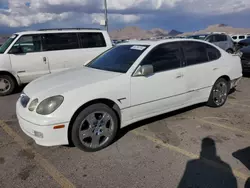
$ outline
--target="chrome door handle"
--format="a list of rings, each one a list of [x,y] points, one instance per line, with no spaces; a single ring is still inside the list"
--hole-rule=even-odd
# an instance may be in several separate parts
[[[182,78],[183,76],[183,74],[179,74],[175,77],[178,78]]]
[[[213,68],[214,71],[218,69],[219,68]]]
[[[43,60],[46,65],[47,62],[47,58],[45,57],[43,57]]]

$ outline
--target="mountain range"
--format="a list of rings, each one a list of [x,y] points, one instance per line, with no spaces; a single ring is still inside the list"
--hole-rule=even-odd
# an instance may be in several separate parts
[[[126,28],[115,30],[109,33],[112,39],[143,39],[155,37],[174,36],[178,36],[176,35],[183,36],[197,34],[203,34],[213,32],[224,32],[228,34],[250,34],[250,28],[235,28],[231,26],[224,24],[214,24],[216,25],[211,25],[204,29],[196,31],[188,32],[183,33],[183,32],[175,30],[168,31],[160,28],[156,28],[149,30],[144,30],[138,27],[134,26],[124,27]]]
[[[142,39],[154,37],[171,36],[169,35],[174,36],[180,34],[182,34],[183,33],[175,30],[168,31],[160,28],[156,28],[149,30],[144,30],[138,27],[134,26],[130,26],[122,29],[115,30],[111,32],[110,33],[111,38],[114,39]]]

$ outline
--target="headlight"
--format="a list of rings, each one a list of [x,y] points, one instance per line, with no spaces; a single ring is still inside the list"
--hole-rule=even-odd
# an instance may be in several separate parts
[[[62,103],[64,99],[64,97],[59,95],[60,96],[54,96],[46,99],[41,102],[38,106],[36,110],[37,113],[42,115],[46,115],[50,114],[56,110]]]
[[[30,111],[34,111],[35,107],[36,108],[38,104],[38,99],[34,99],[30,104],[28,108]]]

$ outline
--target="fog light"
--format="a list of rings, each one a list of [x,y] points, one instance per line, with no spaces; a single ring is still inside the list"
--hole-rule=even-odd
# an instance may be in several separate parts
[[[34,130],[34,134],[36,137],[43,138],[43,133],[35,131]]]

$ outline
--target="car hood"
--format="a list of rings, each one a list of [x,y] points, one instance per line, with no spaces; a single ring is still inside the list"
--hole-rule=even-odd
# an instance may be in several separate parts
[[[26,94],[30,97],[47,96],[57,95],[62,94],[66,92],[74,90],[74,89],[83,87],[99,82],[114,78],[115,77],[121,75],[121,73],[106,71],[95,69],[84,67],[83,68],[73,69],[68,70],[41,77],[35,80],[29,84],[25,87],[24,92]]]

